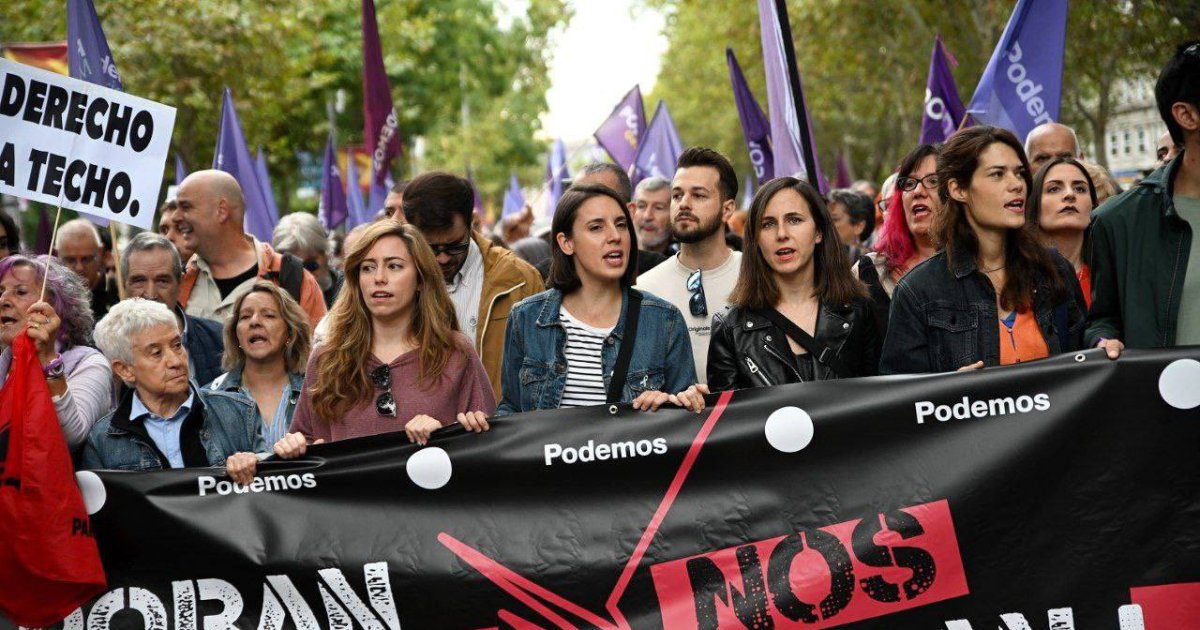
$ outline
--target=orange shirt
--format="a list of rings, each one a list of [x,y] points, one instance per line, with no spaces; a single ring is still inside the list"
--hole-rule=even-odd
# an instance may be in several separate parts
[[[998,322],[1000,337],[1000,365],[1007,365],[1045,358],[1049,356],[1049,350],[1032,310],[1022,310],[1011,314],[1006,318]]]
[[[1077,273],[1077,277],[1085,300],[1086,306],[1090,309],[1092,301],[1091,285],[1090,268],[1086,264],[1081,266],[1081,267]]]

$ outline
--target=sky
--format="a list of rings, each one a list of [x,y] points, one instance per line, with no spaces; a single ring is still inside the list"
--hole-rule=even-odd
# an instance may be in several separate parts
[[[640,84],[643,94],[651,91],[661,66],[661,59],[667,48],[667,41],[663,33],[664,17],[656,11],[640,8],[631,13],[635,0],[570,0],[575,14],[567,27],[552,42],[550,73],[551,86],[547,94],[548,111],[543,118],[543,133],[548,138],[562,137],[568,143],[586,139],[600,125],[620,99],[635,83]]]

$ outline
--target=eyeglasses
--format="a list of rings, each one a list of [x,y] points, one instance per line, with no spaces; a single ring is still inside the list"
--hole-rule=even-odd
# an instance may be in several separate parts
[[[470,244],[470,236],[469,232],[463,243],[444,245],[429,245],[435,257],[444,254],[454,257],[462,255],[468,251]]]
[[[897,187],[907,192],[914,191],[919,183],[929,190],[933,190],[938,187],[939,181],[936,174],[931,174],[919,179],[907,177],[902,177],[897,180]]]
[[[691,294],[689,301],[689,308],[692,315],[696,317],[706,316],[708,313],[706,299],[702,282],[702,274],[701,270],[695,270],[688,278],[686,282],[686,288]]]
[[[378,367],[370,372],[370,379],[376,388],[384,390],[375,401],[376,410],[381,416],[397,417],[397,405],[394,397],[390,390],[391,382],[390,370],[389,366],[385,364]]]
[[[878,209],[882,212],[886,212],[891,198],[883,198],[875,202]]]

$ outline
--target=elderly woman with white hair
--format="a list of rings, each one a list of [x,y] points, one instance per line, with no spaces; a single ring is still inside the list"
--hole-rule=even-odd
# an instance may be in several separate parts
[[[97,422],[87,437],[82,455],[81,468],[143,471],[224,465],[233,480],[244,485],[253,479],[258,454],[268,450],[261,436],[261,418],[254,402],[238,394],[200,389],[189,378],[187,354],[175,315],[164,304],[135,297],[116,304],[95,328],[95,342],[112,363],[112,370],[129,388],[114,411]]]

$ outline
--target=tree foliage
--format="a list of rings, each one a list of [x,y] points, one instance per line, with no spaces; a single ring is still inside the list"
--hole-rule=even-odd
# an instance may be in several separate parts
[[[178,108],[172,147],[192,170],[210,165],[216,140],[222,88],[232,88],[248,144],[265,146],[281,206],[289,203],[284,192],[302,184],[297,153],[321,154],[330,125],[329,106],[341,90],[345,106],[333,119],[340,146],[362,143],[362,69],[360,3],[354,0],[256,0],[250,3],[237,0],[96,0],[96,6],[127,91]],[[545,148],[535,138],[547,86],[546,35],[570,16],[563,0],[532,0],[528,11],[502,27],[495,0],[377,0],[377,16],[385,62],[405,144],[404,155],[395,169],[399,178],[412,170],[414,139],[425,136],[430,147],[448,146],[454,150],[431,150],[424,166],[464,171],[469,158],[483,191],[498,197],[506,184],[509,166],[534,170]],[[0,41],[49,41],[65,39],[65,1],[54,11],[38,0],[6,2]],[[469,138],[460,128],[460,106],[465,99],[472,112]]]
[[[879,181],[916,142],[919,135],[930,52],[938,32],[960,64],[954,73],[963,100],[967,103],[1015,4],[1012,0],[788,0],[796,51],[824,171],[832,177],[836,152],[845,151],[857,176]],[[734,49],[755,95],[766,110],[766,95],[756,3],[745,0],[643,0],[646,5],[666,11],[669,46],[653,97],[667,99],[685,143],[708,144],[732,157],[739,172],[751,172],[731,91],[723,50],[727,44]],[[1177,43],[1200,32],[1196,3],[1168,3],[1137,0],[1076,0],[1071,2],[1061,119],[1077,128],[1084,143],[1103,133],[1104,125],[1112,114],[1112,87],[1120,79],[1153,76]]]

